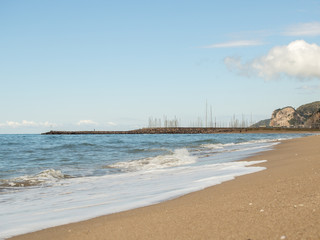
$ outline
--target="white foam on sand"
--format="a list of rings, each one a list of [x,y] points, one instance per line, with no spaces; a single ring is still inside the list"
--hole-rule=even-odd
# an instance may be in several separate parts
[[[173,198],[233,179],[238,176],[263,170],[265,167],[251,166],[267,160],[249,162],[245,161],[224,163],[192,164],[197,159],[184,150],[174,152],[169,158],[174,162],[174,168],[163,159],[151,159],[146,165],[135,161],[135,166],[141,166],[138,171],[134,171],[97,177],[89,177],[65,179],[60,179],[59,183],[44,187],[32,187],[26,191],[25,190],[1,194],[0,211],[0,238],[5,238],[50,227],[88,219],[94,217],[153,204]],[[158,167],[143,167],[155,162]]]

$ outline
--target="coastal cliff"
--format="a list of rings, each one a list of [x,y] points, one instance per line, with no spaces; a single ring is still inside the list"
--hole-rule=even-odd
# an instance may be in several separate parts
[[[268,124],[272,127],[289,127],[291,126],[290,122],[294,119],[296,118],[296,110],[292,107],[285,107],[285,108],[274,110],[271,117],[270,124]]]
[[[254,127],[258,127],[262,125],[268,127],[276,127],[299,128],[320,128],[320,101],[316,101],[311,103],[305,104],[295,109],[293,107],[289,106],[279,109],[274,110],[272,114],[270,119],[263,120],[252,126]]]

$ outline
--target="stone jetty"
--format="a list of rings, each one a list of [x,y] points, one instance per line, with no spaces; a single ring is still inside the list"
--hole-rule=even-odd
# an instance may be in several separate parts
[[[179,127],[172,128],[145,128],[133,130],[125,131],[51,131],[41,134],[44,135],[61,135],[90,134],[206,134],[227,133],[267,133],[272,132],[270,133],[277,132],[302,132],[319,131],[319,129],[313,129],[283,128],[201,128]]]

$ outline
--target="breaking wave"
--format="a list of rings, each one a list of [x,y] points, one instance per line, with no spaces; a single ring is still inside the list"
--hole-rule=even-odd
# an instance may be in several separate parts
[[[224,144],[220,143],[216,144],[205,144],[201,145],[201,147],[209,149],[223,149],[227,151],[231,149],[233,150],[237,150],[238,149],[243,150],[245,146],[252,147],[262,146],[267,147],[270,145],[278,144],[279,140],[275,139],[264,139],[262,140],[253,140],[244,142],[236,143],[228,143]]]
[[[150,170],[162,168],[174,167],[177,166],[190,164],[196,162],[197,158],[198,157],[192,156],[191,156],[187,149],[183,148],[184,149],[177,149],[172,152],[172,154],[162,155],[157,156],[153,157],[150,157],[138,160],[135,160],[127,162],[119,162],[109,165],[106,166],[106,168],[116,168],[125,171],[131,171]]]
[[[14,178],[10,179],[0,179],[0,188],[13,187],[26,187],[35,186],[53,183],[66,178],[71,178],[71,176],[65,175],[59,170],[49,169],[47,169],[35,175],[28,175]]]

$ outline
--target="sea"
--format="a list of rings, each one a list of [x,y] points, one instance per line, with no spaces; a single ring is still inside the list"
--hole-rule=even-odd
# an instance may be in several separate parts
[[[55,226],[88,219],[99,216],[154,204],[233,179],[238,176],[264,170],[266,168],[255,165],[267,161],[267,159],[260,159],[250,162],[241,160],[260,152],[272,149],[281,140],[302,137],[311,134],[191,134],[115,135],[8,135],[2,134],[0,138],[0,240],[13,236]]]

